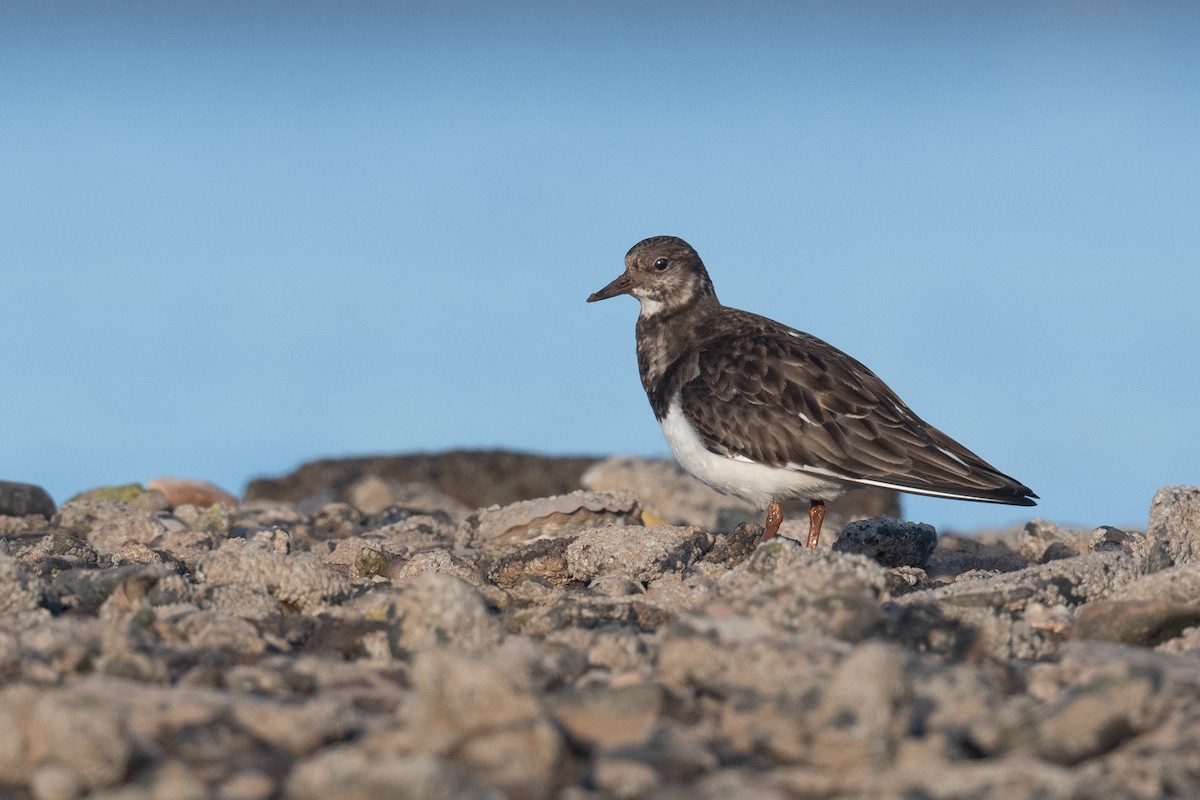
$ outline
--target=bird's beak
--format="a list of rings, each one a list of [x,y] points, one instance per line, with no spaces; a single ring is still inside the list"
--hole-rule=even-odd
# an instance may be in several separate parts
[[[631,276],[626,271],[600,290],[589,295],[587,302],[593,302],[606,299],[623,294],[629,294],[633,288]]]

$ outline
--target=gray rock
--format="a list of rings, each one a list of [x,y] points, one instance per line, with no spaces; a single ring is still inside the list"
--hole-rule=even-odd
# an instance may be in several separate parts
[[[590,582],[603,576],[615,574],[625,576],[644,584],[668,572],[679,572],[702,557],[712,547],[712,536],[698,528],[680,528],[663,525],[646,527],[621,525],[590,529],[582,533],[569,544],[566,550],[567,573],[575,580]]]
[[[942,617],[975,628],[978,634],[976,650],[989,652],[999,658],[1043,659],[1053,656],[1065,639],[1066,627],[1046,626],[1041,611],[1030,617],[1029,610],[1036,607],[1074,609],[1085,603],[1101,600],[1142,575],[1147,563],[1122,552],[1091,552],[1071,558],[1059,559],[1017,571],[999,574],[965,574],[952,584],[905,594],[896,599],[903,606],[923,605],[935,608]]]
[[[495,789],[490,789],[472,780],[464,771],[445,761],[429,757],[371,752],[360,746],[342,745],[325,751],[297,765],[288,778],[286,796],[295,800],[378,800],[382,798],[420,798],[424,800],[504,800],[505,794]]]
[[[411,671],[416,698],[402,710],[409,752],[452,760],[482,784],[496,788],[509,795],[536,800],[550,797],[560,782],[565,752],[563,737],[532,690],[528,667],[502,654],[484,660],[436,648],[419,653]]]
[[[44,588],[41,582],[27,566],[11,556],[0,554],[0,616],[32,611],[38,608],[43,598]]]
[[[485,586],[486,579],[477,565],[458,556],[448,549],[435,549],[417,553],[408,558],[400,557],[394,558],[385,569],[384,574],[395,586],[402,586],[418,576],[429,573],[436,573],[454,576],[478,588]]]
[[[1015,538],[1015,549],[1018,554],[1035,564],[1074,556],[1088,551],[1091,538],[1089,532],[1063,527],[1042,519],[1036,519],[1026,524]]]
[[[1108,596],[1115,600],[1156,600],[1175,603],[1190,603],[1200,601],[1200,561],[1155,571],[1137,578],[1116,589]]]
[[[852,649],[846,643],[822,637],[803,634],[779,634],[772,625],[747,617],[726,615],[717,617],[688,613],[670,625],[660,636],[657,675],[663,684],[677,691],[692,690],[721,697],[742,696],[748,691],[770,691],[797,698],[815,695],[831,680],[836,665]]]
[[[470,512],[471,508],[439,490],[431,483],[420,481],[397,483],[372,474],[359,479],[346,490],[347,500],[365,513],[372,515],[384,514],[390,509],[398,508],[428,514],[440,511],[449,515],[452,519],[461,520]]]
[[[1096,552],[995,575],[966,575],[949,585],[903,595],[899,602],[936,602],[945,608],[980,607],[1020,609],[1032,601],[1051,606],[1061,603],[1071,607],[1106,597],[1144,574],[1145,566],[1137,560],[1121,552]]]
[[[224,537],[232,529],[234,516],[230,507],[223,503],[215,503],[205,507],[199,507],[195,505],[185,504],[176,506],[173,511],[174,516],[184,523],[189,530],[217,535]]]
[[[663,707],[662,690],[654,683],[640,683],[622,687],[600,686],[579,689],[573,688],[558,692],[547,698],[547,707],[554,718],[575,745],[595,749],[608,749],[643,746],[648,743],[654,731]]]
[[[1112,526],[1100,526],[1092,531],[1088,543],[1089,549],[1093,551],[1106,551],[1123,550],[1127,552],[1132,552],[1133,541],[1136,535]]]
[[[1150,516],[1147,536],[1150,541],[1162,544],[1173,564],[1200,562],[1200,487],[1188,486],[1172,486],[1161,489],[1155,494],[1150,509]]]
[[[9,551],[11,555],[26,564],[37,574],[43,576],[53,575],[63,571],[83,567],[95,567],[99,562],[98,552],[85,541],[73,535],[56,531],[40,535],[27,535],[13,538],[9,542]]]
[[[894,517],[881,516],[850,523],[842,530],[833,546],[834,551],[846,553],[857,553],[868,557],[887,567],[915,567],[923,569],[937,545],[937,534],[933,527],[927,524],[909,523]]]
[[[31,781],[38,770],[49,767],[64,771],[88,791],[110,786],[124,778],[133,756],[133,744],[119,713],[109,704],[89,695],[78,695],[68,690],[39,691],[29,686],[12,686],[0,691],[0,730],[21,733],[15,740],[0,741],[0,785],[22,785]]]
[[[710,613],[717,613],[719,608],[769,623],[783,630],[832,636],[852,641],[857,641],[881,630],[884,620],[882,604],[886,596],[886,574],[879,564],[860,555],[844,554],[822,549],[809,549],[792,540],[779,538],[760,546],[751,558],[729,571],[718,580],[718,598],[710,603]]]
[[[466,582],[447,574],[427,573],[416,577],[406,583],[392,605],[392,619],[389,625],[389,646],[394,656],[407,660],[419,652],[436,647],[446,647],[467,653],[481,653],[495,647],[500,641],[502,636],[498,620],[489,611],[481,594]]]
[[[1075,639],[1108,641],[1151,646],[1160,644],[1179,635],[1186,629],[1200,624],[1200,604],[1167,602],[1152,600],[1114,600],[1088,603],[1076,610],[1070,636]]]
[[[8,516],[21,517],[29,515],[39,515],[48,519],[56,513],[57,509],[53,500],[43,488],[33,484],[5,481],[0,481],[0,516]]]
[[[885,770],[891,762],[904,735],[910,727],[912,704],[905,678],[905,656],[898,648],[877,643],[870,643],[857,646],[839,666],[833,678],[825,688],[813,719],[812,760],[839,774],[867,769],[877,771]]]
[[[202,559],[197,570],[197,578],[211,584],[240,584],[251,588],[264,590],[282,603],[304,610],[312,609],[321,604],[339,601],[349,595],[349,585],[345,578],[321,562],[314,553],[283,554],[243,540],[232,539]]]
[[[171,800],[201,800],[209,796],[209,785],[201,776],[200,771],[177,759],[170,759],[161,764],[155,771],[152,781],[153,787],[152,791],[155,798],[171,798]]]
[[[260,769],[248,768],[237,772],[222,781],[217,789],[218,800],[269,800],[279,794],[276,780]]]
[[[380,547],[377,541],[363,536],[355,536],[336,541],[331,551],[321,556],[322,561],[337,571],[346,575],[352,581],[384,576],[393,558],[393,553]]]
[[[1072,800],[1101,796],[1092,794],[1088,782],[1077,772],[1055,764],[1047,764],[1029,755],[999,760],[966,763],[945,761],[940,758],[914,758],[906,768],[890,770],[865,780],[853,797],[876,800],[908,800],[915,798],[938,800]]]
[[[41,535],[46,533],[49,524],[46,518],[40,515],[14,516],[6,516],[0,515],[0,539],[8,539],[12,537]]]
[[[602,757],[597,759],[592,769],[591,783],[608,797],[618,800],[633,800],[650,796],[660,781],[658,773],[654,768],[643,762],[629,758],[609,757]]]
[[[1164,700],[1157,695],[1164,679],[1158,670],[1122,664],[1093,676],[1085,683],[1069,687],[1062,697],[1043,709],[1037,722],[1038,750],[1043,758],[1056,763],[1071,765],[1110,751],[1152,725],[1162,713]]]
[[[431,549],[454,547],[459,526],[441,515],[409,514],[401,519],[370,530],[365,537],[379,542],[380,548],[396,554],[413,553]]]
[[[148,510],[120,500],[99,500],[81,499],[70,501],[62,507],[53,521],[56,526],[71,532],[84,539],[103,555],[109,555],[129,544],[148,544],[167,531],[167,526],[159,519],[157,510]]]

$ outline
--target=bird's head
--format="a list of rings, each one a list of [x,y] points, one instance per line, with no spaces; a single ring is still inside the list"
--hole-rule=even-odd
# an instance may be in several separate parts
[[[589,303],[623,294],[630,294],[640,301],[642,318],[677,310],[695,303],[716,303],[715,292],[704,265],[697,252],[684,240],[671,236],[655,236],[641,241],[629,250],[625,258],[625,271],[613,281],[587,298]]]

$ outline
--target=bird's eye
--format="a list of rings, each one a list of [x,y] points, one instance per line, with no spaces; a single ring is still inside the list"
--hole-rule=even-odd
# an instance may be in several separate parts
[[[658,271],[663,271],[667,269],[670,263],[667,258],[658,258],[654,263],[654,268]]]

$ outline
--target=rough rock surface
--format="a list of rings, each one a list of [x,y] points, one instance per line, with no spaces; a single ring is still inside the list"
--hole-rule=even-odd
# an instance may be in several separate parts
[[[576,800],[611,798],[1047,798],[1200,796],[1200,545],[1197,489],[1171,487],[1155,497],[1149,532],[1069,529],[1041,521],[988,538],[940,537],[906,527],[891,541],[883,523],[811,551],[784,537],[762,544],[758,526],[640,524],[637,503],[592,494],[563,501],[558,489],[528,503],[465,512],[439,491],[421,490],[422,508],[405,508],[395,487],[359,474],[349,483],[362,506],[340,499],[245,503],[237,507],[172,504],[159,492],[123,487],[70,501],[54,514],[0,516],[0,798],[352,798],[397,797]],[[512,536],[479,536],[480,520],[522,517],[524,528]],[[658,513],[681,520],[666,496]]]
[[[931,525],[905,522],[894,517],[881,516],[850,523],[842,530],[833,546],[837,552],[858,553],[869,557],[886,567],[912,567],[924,569],[937,544],[936,532]]]

